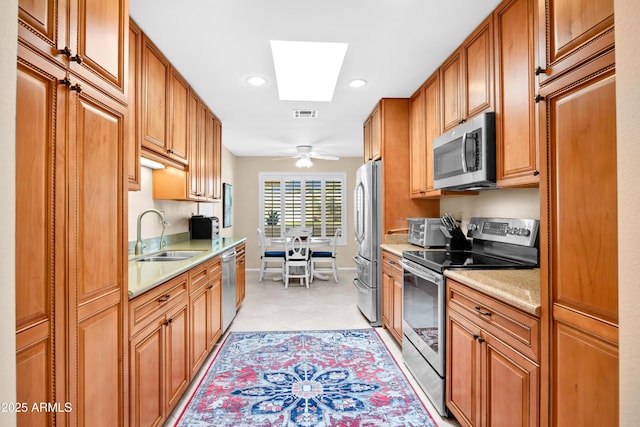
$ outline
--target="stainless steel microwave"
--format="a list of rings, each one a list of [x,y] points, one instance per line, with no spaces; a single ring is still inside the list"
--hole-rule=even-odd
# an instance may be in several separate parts
[[[434,188],[455,191],[494,189],[496,184],[496,151],[495,128],[495,112],[485,112],[466,122],[459,125],[433,140],[433,163]]]

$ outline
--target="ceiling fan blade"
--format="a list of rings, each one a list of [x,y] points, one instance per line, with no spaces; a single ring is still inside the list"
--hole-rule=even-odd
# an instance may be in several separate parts
[[[296,156],[291,156],[275,158],[272,158],[272,160],[278,160],[293,159],[301,157],[298,155],[294,155]]]
[[[312,159],[329,160],[339,160],[339,157],[334,156],[318,155],[312,155],[310,156]]]

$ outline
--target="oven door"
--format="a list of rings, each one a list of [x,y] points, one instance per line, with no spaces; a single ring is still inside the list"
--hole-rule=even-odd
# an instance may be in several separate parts
[[[402,264],[404,270],[403,289],[403,334],[423,356],[441,377],[445,377],[445,282],[442,274],[428,269],[414,262],[403,259]]]

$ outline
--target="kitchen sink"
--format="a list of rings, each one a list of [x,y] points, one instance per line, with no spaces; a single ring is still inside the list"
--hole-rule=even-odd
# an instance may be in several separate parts
[[[202,254],[205,251],[163,251],[157,253],[151,254],[147,256],[137,259],[136,262],[160,262],[177,261],[189,259],[195,256]]]

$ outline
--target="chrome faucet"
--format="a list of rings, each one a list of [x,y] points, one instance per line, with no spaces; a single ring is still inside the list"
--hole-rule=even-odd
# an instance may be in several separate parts
[[[167,223],[164,218],[164,213],[158,210],[154,209],[147,209],[142,212],[138,215],[137,222],[137,239],[135,245],[135,255],[141,255],[143,252],[143,247],[141,235],[141,221],[143,216],[148,213],[151,212],[155,213],[159,216],[162,223],[162,232],[160,238],[160,247],[161,249],[164,245],[163,239]]]

